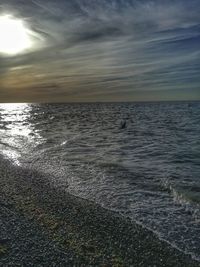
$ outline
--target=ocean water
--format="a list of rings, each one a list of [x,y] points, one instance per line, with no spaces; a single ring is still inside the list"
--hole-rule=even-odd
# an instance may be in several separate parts
[[[0,156],[6,158],[15,165],[44,173],[46,178],[54,186],[67,191],[71,194],[93,201],[108,209],[120,212],[123,216],[127,216],[155,232],[159,238],[163,239],[185,252],[190,254],[195,258],[200,259],[200,102],[180,102],[178,103],[106,103],[84,104],[0,104]],[[122,129],[120,124],[126,120],[126,128]]]

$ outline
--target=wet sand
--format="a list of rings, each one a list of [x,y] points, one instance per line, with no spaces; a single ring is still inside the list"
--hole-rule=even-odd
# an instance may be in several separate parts
[[[200,266],[200,264],[181,252],[171,246],[165,242],[158,239],[155,234],[128,219],[114,212],[106,210],[92,202],[75,197],[52,185],[49,179],[40,173],[27,170],[12,166],[7,160],[0,160],[0,167],[0,266],[100,266],[104,267],[113,266],[154,266],[191,267]]]

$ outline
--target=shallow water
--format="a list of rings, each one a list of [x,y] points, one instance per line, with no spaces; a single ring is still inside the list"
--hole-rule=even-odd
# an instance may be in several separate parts
[[[109,209],[115,210],[139,222],[156,232],[159,236],[187,253],[191,253],[195,258],[200,258],[200,157],[200,102],[186,103],[145,103],[99,104],[0,104],[0,153],[17,165],[46,173],[46,178],[51,180],[52,184],[57,187],[61,187],[71,193],[96,202]],[[121,121],[126,121],[126,129],[121,129]]]

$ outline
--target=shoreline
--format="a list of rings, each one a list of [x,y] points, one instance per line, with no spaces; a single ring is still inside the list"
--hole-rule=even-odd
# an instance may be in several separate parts
[[[190,255],[186,255],[166,242],[159,239],[154,233],[129,219],[89,201],[73,196],[68,193],[53,187],[49,179],[39,172],[33,171],[16,166],[14,166],[7,160],[2,159],[0,163],[0,222],[2,231],[0,237],[0,266],[36,266],[36,264],[42,264],[42,266],[146,266],[156,266],[160,267],[165,266],[187,267],[200,266],[199,262],[192,260]]]

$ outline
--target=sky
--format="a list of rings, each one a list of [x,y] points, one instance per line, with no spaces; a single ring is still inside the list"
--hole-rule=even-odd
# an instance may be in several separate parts
[[[31,42],[30,46],[16,54],[8,54],[0,51],[0,102],[63,102],[118,101],[145,101],[200,100],[200,0],[82,0],[1,0],[0,5],[0,19],[7,17],[21,21]],[[1,43],[6,32],[0,35],[0,43]],[[18,43],[12,40],[10,45],[14,46]]]

